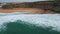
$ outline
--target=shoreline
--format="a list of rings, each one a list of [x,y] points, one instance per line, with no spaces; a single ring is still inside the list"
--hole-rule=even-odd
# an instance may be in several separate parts
[[[38,8],[14,8],[12,9],[0,9],[0,13],[6,13],[17,12],[28,12],[35,13],[46,14],[54,14],[55,12],[48,10],[46,10]]]

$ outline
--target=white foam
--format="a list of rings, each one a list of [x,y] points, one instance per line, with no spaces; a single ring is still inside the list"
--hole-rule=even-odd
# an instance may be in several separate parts
[[[0,13],[0,16],[9,15],[14,15],[25,14],[38,14],[34,12],[12,12],[10,13]]]
[[[38,26],[43,26],[41,27],[45,26],[46,27],[52,26],[54,28],[51,30],[55,30],[60,31],[60,14],[19,14],[17,15],[12,15],[0,16],[0,25],[1,25],[6,22],[13,22],[17,20],[27,21],[28,22],[32,24],[34,24]],[[43,25],[43,24],[44,24],[45,25]]]

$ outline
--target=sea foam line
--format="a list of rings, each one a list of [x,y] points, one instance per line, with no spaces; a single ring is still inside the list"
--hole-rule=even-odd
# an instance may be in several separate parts
[[[18,15],[12,15],[0,16],[0,25],[1,25],[6,22],[13,22],[17,20],[20,20],[28,22],[31,24],[35,24],[36,26],[40,26],[44,27],[42,26],[47,27],[52,26],[54,28],[52,30],[60,31],[60,15],[58,14],[20,14]],[[43,24],[44,24],[44,25],[43,26]],[[1,28],[1,27],[0,26],[0,28]]]

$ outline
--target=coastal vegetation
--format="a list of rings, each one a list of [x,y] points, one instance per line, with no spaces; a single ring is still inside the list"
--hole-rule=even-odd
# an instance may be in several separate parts
[[[14,8],[10,5],[5,5],[1,7],[4,9],[10,9]]]
[[[52,4],[52,2],[25,2],[23,3],[9,3],[1,7],[4,9],[13,8],[39,8],[46,9],[47,8],[48,9],[50,7],[46,7]]]

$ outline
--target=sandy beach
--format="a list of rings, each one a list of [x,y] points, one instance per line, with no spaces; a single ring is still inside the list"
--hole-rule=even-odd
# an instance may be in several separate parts
[[[13,9],[0,9],[0,13],[6,13],[17,12],[31,12],[36,13],[47,14],[52,14],[56,13],[49,10],[45,10],[37,8],[15,8]]]

